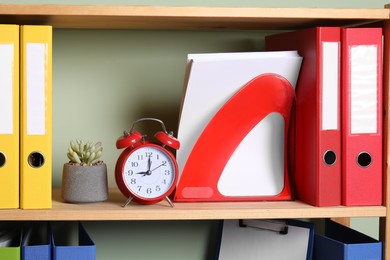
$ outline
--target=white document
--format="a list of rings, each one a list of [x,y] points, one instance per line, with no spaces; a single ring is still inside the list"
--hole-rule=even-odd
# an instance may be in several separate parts
[[[265,73],[275,73],[284,77],[295,87],[299,72],[302,59],[294,50],[286,52],[264,52],[195,54],[188,55],[187,83],[185,87],[179,123],[178,138],[181,143],[181,147],[177,152],[177,158],[180,174],[183,170],[187,159],[197,140],[208,123],[218,111],[238,90],[255,77]],[[237,148],[225,167],[218,184],[218,190],[225,196],[271,196],[279,194],[284,186],[284,119],[280,114],[274,113],[269,115],[255,126]],[[234,131],[234,126],[226,125],[226,131]]]
[[[252,260],[257,260],[261,259],[268,260],[303,260],[307,259],[310,235],[310,228],[288,225],[282,221],[266,220],[249,220],[247,227],[239,227],[239,220],[224,220],[219,255],[219,260],[235,260],[239,259]],[[287,227],[287,234],[282,234],[277,231],[278,225],[280,229]]]

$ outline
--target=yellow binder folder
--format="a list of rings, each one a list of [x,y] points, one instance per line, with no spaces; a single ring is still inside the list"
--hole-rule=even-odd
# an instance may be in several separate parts
[[[0,208],[19,208],[19,25],[0,25]]]
[[[20,165],[21,177],[20,207],[24,209],[28,209],[51,208],[52,204],[51,190],[52,188],[52,26],[21,26],[21,90],[21,152]]]

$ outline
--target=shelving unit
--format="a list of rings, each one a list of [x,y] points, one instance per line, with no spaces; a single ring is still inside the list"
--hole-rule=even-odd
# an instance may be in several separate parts
[[[389,208],[387,203],[390,199],[388,187],[390,187],[387,166],[388,158],[387,153],[389,145],[388,140],[388,105],[389,71],[390,55],[387,41],[390,37],[390,22],[389,9],[327,9],[305,8],[254,8],[212,7],[165,7],[143,6],[95,6],[73,5],[26,5],[2,4],[0,8],[0,23],[37,24],[50,24],[55,28],[122,29],[211,30],[215,29],[240,30],[287,30],[327,25],[354,26],[374,24],[378,26],[383,26],[385,34],[384,69],[384,106],[385,110],[384,129],[384,206],[362,207],[313,207],[297,201],[289,202],[256,202],[234,203],[177,203],[174,209],[163,203],[151,206],[132,205],[126,208],[122,208],[123,198],[117,189],[110,190],[110,200],[102,203],[77,205],[63,203],[60,198],[59,190],[53,190],[53,208],[49,210],[0,210],[0,220],[202,220],[248,218],[315,218],[338,217],[380,217],[381,223],[381,239],[384,244],[384,259],[390,259],[390,243],[389,239],[390,235]]]

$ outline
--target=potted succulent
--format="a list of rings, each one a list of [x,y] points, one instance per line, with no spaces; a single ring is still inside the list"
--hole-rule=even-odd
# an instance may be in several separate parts
[[[63,166],[62,185],[62,197],[66,202],[75,203],[81,203],[98,202],[107,200],[108,196],[107,165],[104,162],[100,160],[103,148],[100,141],[94,144],[91,142],[85,142],[82,140],[77,140],[75,141],[71,141],[68,150],[67,155],[70,161]]]

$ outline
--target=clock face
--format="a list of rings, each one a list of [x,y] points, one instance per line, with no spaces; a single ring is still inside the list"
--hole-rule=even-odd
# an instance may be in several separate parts
[[[123,173],[123,179],[127,188],[137,197],[145,199],[154,199],[167,196],[175,181],[176,175],[176,168],[172,156],[165,150],[158,146],[154,146],[150,145],[140,147],[133,150],[124,162]]]

